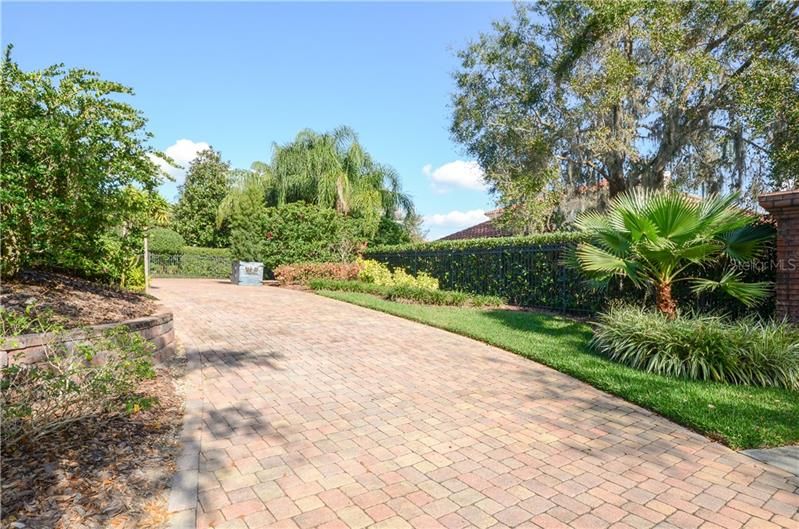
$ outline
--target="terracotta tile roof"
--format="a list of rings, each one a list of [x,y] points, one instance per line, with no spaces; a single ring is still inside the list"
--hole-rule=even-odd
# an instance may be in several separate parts
[[[440,240],[449,240],[468,239],[492,237],[502,237],[511,235],[511,233],[502,230],[493,224],[492,219],[451,234],[441,238]]]

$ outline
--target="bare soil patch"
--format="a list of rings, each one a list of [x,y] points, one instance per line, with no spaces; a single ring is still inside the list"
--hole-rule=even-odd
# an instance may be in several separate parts
[[[175,461],[178,454],[183,400],[182,377],[185,371],[185,355],[172,360],[169,365],[157,368],[157,377],[140,386],[138,394],[158,399],[151,408],[135,413],[124,413],[114,417],[80,422],[49,438],[2,448],[2,521],[0,525],[3,529],[50,528],[57,529],[96,529],[103,528],[126,529],[150,529],[166,527],[168,521],[167,504],[170,479],[175,470]]]
[[[14,279],[4,280],[0,290],[0,305],[6,309],[16,312],[24,312],[27,306],[33,305],[38,313],[52,311],[52,320],[67,328],[121,321],[150,315],[158,311],[158,305],[154,299],[148,296],[127,291],[59,273],[35,271],[25,271]]]

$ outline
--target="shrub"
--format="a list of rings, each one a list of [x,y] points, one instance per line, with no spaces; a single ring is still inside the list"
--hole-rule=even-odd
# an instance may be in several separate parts
[[[386,299],[394,301],[409,301],[422,304],[448,306],[496,307],[504,305],[505,301],[496,296],[489,296],[472,294],[456,291],[434,290],[404,285],[399,285],[391,287],[386,296]]]
[[[3,368],[0,380],[0,407],[2,411],[2,442],[11,445],[23,440],[31,441],[59,430],[72,423],[90,418],[123,413],[135,397],[133,393],[140,382],[155,375],[152,360],[153,346],[139,335],[124,328],[116,328],[92,337],[88,342],[70,346],[55,341],[44,346],[44,360],[32,365],[11,365]],[[19,329],[30,330],[31,324],[39,325],[37,331],[50,333],[57,338],[61,329],[41,319],[31,321],[29,315],[17,315],[12,318],[3,314],[4,331]],[[14,335],[4,338],[13,342]],[[12,328],[4,322],[13,322]]]
[[[619,362],[644,371],[683,378],[741,384],[799,389],[799,329],[788,324],[769,321],[753,317],[732,322],[720,316],[680,314],[672,321],[667,315],[627,305],[618,305],[601,315],[595,330],[592,344],[596,350]]]
[[[305,284],[314,279],[347,280],[352,280],[357,279],[359,271],[358,263],[298,263],[296,264],[279,266],[274,271],[275,278],[283,284]]]
[[[0,91],[3,110],[0,116],[0,244],[1,249],[0,272],[3,276],[12,275],[25,268],[46,267],[74,270],[83,275],[93,276],[103,271],[98,264],[108,257],[107,237],[115,237],[126,259],[141,252],[141,229],[152,222],[153,206],[164,206],[153,189],[161,182],[157,162],[159,154],[149,146],[149,133],[142,113],[125,102],[133,90],[84,69],[68,69],[57,64],[38,71],[23,71],[8,52],[2,61]],[[121,277],[108,274],[104,279],[117,281]],[[118,272],[113,264],[109,272]]]
[[[174,230],[167,228],[157,227],[149,230],[149,237],[148,246],[149,252],[157,254],[174,255],[178,255],[182,253],[185,242],[182,236]]]
[[[355,292],[376,295],[392,301],[401,301],[432,305],[486,307],[505,305],[505,300],[495,296],[485,296],[451,291],[433,290],[405,285],[382,285],[360,281],[313,280],[308,285],[314,290],[327,290]]]
[[[182,255],[191,255],[207,257],[223,257],[227,259],[232,259],[231,251],[227,248],[214,248],[206,247],[184,246],[182,249]]]
[[[418,273],[415,277],[400,268],[396,268],[392,271],[385,265],[379,262],[372,260],[365,260],[359,258],[357,262],[360,267],[360,271],[357,278],[362,281],[388,286],[405,286],[418,288],[435,290],[439,288],[438,280],[423,272]]]
[[[277,207],[265,208],[260,224],[263,240],[258,256],[268,270],[272,271],[280,265],[307,262],[345,262],[353,260],[364,245],[366,238],[363,234],[364,227],[363,220],[345,216],[332,209],[296,202]]]
[[[383,296],[387,296],[392,287],[383,285],[379,285],[375,283],[369,283],[361,281],[344,281],[316,279],[309,282],[309,287],[314,290],[327,290],[355,292]]]
[[[393,278],[391,270],[383,264],[373,260],[358,259],[358,264],[360,268],[358,279],[363,282],[369,283],[373,283],[377,285],[389,286],[393,284]]]

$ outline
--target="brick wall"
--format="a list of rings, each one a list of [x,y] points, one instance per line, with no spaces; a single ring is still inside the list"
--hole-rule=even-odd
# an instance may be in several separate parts
[[[77,329],[61,334],[30,334],[7,339],[0,343],[0,365],[27,364],[33,364],[42,360],[46,344],[56,340],[69,346],[84,342],[91,336],[119,326],[125,326],[130,330],[137,333],[150,342],[155,346],[154,354],[156,362],[161,362],[165,360],[175,352],[175,339],[172,313],[164,312],[155,315],[122,322],[91,326],[85,329]]]
[[[776,283],[776,317],[786,317],[791,321],[799,323],[799,190],[764,194],[759,197],[759,202],[773,217],[777,224],[777,260]]]

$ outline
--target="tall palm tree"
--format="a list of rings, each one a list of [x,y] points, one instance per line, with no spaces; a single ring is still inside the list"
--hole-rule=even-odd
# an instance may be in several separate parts
[[[253,170],[262,171],[268,167],[273,180],[276,204],[280,205],[293,201],[302,200],[322,206],[334,208],[344,214],[355,214],[375,222],[382,216],[393,218],[399,213],[405,214],[414,212],[413,203],[409,196],[401,191],[398,174],[390,167],[376,163],[360,144],[356,133],[348,127],[340,127],[322,134],[309,130],[302,130],[291,143],[284,145],[275,145],[272,163],[268,166],[260,162],[253,164]]]
[[[646,285],[655,288],[657,309],[672,319],[676,314],[676,303],[672,296],[672,286],[677,281],[689,281],[694,292],[721,289],[751,307],[767,295],[770,285],[765,282],[745,283],[732,265],[756,257],[772,234],[767,228],[753,226],[754,217],[734,205],[739,196],[712,196],[701,201],[675,191],[645,191],[637,190],[615,197],[606,213],[593,212],[582,215],[577,222],[578,228],[590,235],[590,241],[577,245],[576,256],[582,270],[592,277],[602,280],[615,276],[626,276],[637,285]],[[689,275],[690,267],[701,267],[721,261],[728,266],[719,281]]]

